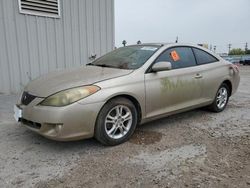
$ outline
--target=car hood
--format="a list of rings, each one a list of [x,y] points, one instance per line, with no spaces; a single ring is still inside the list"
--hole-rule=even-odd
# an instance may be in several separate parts
[[[134,71],[132,70],[116,69],[112,68],[108,68],[93,66],[86,66],[78,68],[77,68],[52,72],[43,76],[40,77],[30,82],[25,88],[25,90],[33,95],[41,97],[47,97],[57,92],[75,87],[94,84],[94,83],[109,79],[126,75]]]

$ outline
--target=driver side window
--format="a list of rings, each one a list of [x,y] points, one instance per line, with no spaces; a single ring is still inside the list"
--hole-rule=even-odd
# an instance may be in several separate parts
[[[196,61],[192,50],[190,47],[175,47],[177,48],[172,48],[167,50],[160,55],[156,60],[155,63],[159,62],[164,61],[170,62],[172,65],[172,69],[176,69],[189,67],[194,66],[196,65]]]

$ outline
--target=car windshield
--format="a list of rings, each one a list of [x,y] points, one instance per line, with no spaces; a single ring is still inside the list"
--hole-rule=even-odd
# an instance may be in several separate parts
[[[92,63],[88,65],[107,67],[123,69],[136,69],[140,67],[157,51],[159,47],[157,46],[145,46],[142,45],[138,46],[133,46],[123,47],[115,50],[101,57]]]

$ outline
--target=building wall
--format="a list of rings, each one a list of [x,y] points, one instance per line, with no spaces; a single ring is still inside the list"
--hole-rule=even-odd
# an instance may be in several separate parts
[[[114,0],[60,0],[61,18],[52,18],[21,14],[19,12],[18,0],[0,0],[0,93],[17,93],[31,80],[41,75],[52,71],[56,69],[75,67],[88,63],[91,54],[97,54],[97,57],[110,51],[114,48]]]

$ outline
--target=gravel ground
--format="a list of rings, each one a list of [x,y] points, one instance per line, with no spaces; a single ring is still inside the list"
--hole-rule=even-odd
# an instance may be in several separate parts
[[[149,123],[138,127],[132,139],[126,143],[115,147],[103,147],[93,139],[74,142],[62,143],[48,140],[16,124],[12,115],[12,109],[17,96],[0,95],[0,187],[93,187],[191,187],[226,187],[250,187],[250,67],[241,67],[241,82],[238,92],[231,98],[227,108],[224,112],[217,114],[205,111],[200,109],[176,115]]]

